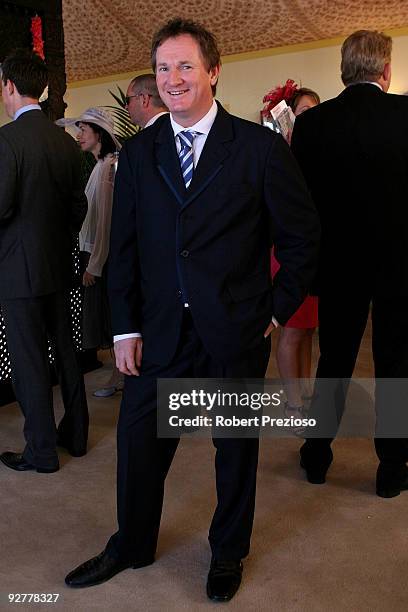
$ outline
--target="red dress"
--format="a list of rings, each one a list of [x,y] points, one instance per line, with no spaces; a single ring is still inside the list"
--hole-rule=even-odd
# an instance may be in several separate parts
[[[315,296],[307,296],[305,300],[284,326],[288,328],[298,328],[302,329],[315,328],[318,326],[318,298]],[[280,268],[280,264],[275,258],[273,249],[272,248],[271,257],[271,273],[273,278]]]

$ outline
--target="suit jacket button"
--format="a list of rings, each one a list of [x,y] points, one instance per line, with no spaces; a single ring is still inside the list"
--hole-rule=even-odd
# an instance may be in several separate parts
[[[183,258],[187,258],[189,256],[189,252],[188,250],[184,250],[180,252],[180,254]]]
[[[181,290],[177,290],[177,296],[180,297],[182,296],[182,291]]]

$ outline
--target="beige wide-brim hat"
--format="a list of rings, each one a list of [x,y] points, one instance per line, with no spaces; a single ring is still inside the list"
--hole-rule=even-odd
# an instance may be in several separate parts
[[[118,151],[121,149],[121,144],[114,133],[114,122],[112,117],[108,111],[100,107],[91,107],[84,111],[79,117],[73,118],[63,118],[55,121],[56,124],[61,127],[70,126],[78,126],[80,122],[96,124],[107,132],[111,137]]]

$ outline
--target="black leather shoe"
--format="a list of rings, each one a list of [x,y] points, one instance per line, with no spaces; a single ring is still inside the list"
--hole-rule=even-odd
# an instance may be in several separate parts
[[[59,471],[59,466],[52,468],[45,468],[37,467],[27,462],[24,458],[22,454],[12,452],[8,451],[1,454],[0,459],[3,463],[3,464],[12,469],[18,471],[24,471],[35,470],[39,473],[53,473]]]
[[[309,483],[314,484],[324,484],[326,481],[326,474],[332,462],[333,455],[329,446],[329,452],[325,452],[323,457],[316,453],[312,460],[310,452],[309,454],[305,443],[300,450],[300,465],[306,472],[306,476]]]
[[[408,490],[408,468],[405,467],[401,476],[387,474],[382,468],[380,463],[377,473],[377,477],[376,492],[378,496],[385,498],[390,498],[398,496],[401,492],[401,491]]]
[[[66,576],[65,581],[66,585],[75,588],[83,588],[97,585],[107,581],[120,572],[129,568],[140,568],[154,563],[154,558],[137,563],[122,562],[116,558],[109,556],[107,552],[103,552],[80,565]]]
[[[213,601],[223,602],[231,600],[237,591],[240,585],[242,577],[243,565],[241,561],[219,561],[213,558],[211,562],[207,583],[207,596]]]

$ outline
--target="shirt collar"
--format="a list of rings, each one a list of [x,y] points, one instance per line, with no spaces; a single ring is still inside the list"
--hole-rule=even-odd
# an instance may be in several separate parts
[[[28,111],[35,110],[41,110],[41,108],[39,104],[30,104],[24,106],[17,110],[15,114],[14,115],[14,120],[18,119],[19,116]]]
[[[359,81],[357,82],[351,83],[346,87],[354,86],[352,85],[369,84],[374,85],[380,89],[382,92],[383,90],[381,86],[378,82],[366,81]]]
[[[181,131],[189,130],[198,132],[202,134],[208,135],[216,117],[218,111],[218,107],[214,99],[213,104],[205,116],[201,118],[198,122],[193,125],[186,127],[179,125],[173,118],[170,113],[170,119],[175,138]]]
[[[161,116],[168,113],[168,111],[162,111],[153,116],[145,125],[143,129],[145,129],[150,126]]]

